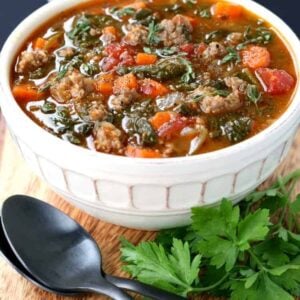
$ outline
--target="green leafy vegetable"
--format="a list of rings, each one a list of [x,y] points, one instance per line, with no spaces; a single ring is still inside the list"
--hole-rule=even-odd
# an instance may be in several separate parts
[[[241,43],[237,45],[236,50],[240,50],[244,49],[247,45],[252,44],[261,44],[265,45],[270,43],[273,39],[273,35],[270,29],[262,26],[254,29],[250,28],[252,27],[247,27],[244,33],[244,41]]]
[[[160,33],[160,28],[159,24],[157,24],[153,21],[149,24],[148,28],[148,32],[147,43],[150,45],[156,45],[160,43],[160,37],[158,35],[159,31]]]
[[[248,100],[252,102],[253,104],[257,105],[257,104],[260,100],[262,96],[262,95],[261,91],[260,93],[256,85],[252,85],[250,83],[247,87],[246,92]]]
[[[127,272],[137,279],[183,296],[187,296],[204,292],[236,300],[291,300],[300,295],[300,230],[299,226],[300,196],[292,197],[295,186],[300,179],[300,169],[278,180],[270,187],[261,191],[254,191],[237,206],[233,206],[231,200],[223,199],[219,207],[199,207],[192,209],[192,225],[186,227],[164,230],[159,233],[155,241],[142,243],[135,246],[124,240],[122,244],[122,260],[126,264],[124,268]]]
[[[183,242],[177,239],[173,239],[172,245],[170,251],[166,251],[162,246],[152,242],[142,243],[135,247],[127,241],[123,240],[122,255],[122,259],[128,264],[123,268],[132,274],[141,281],[173,292],[180,295],[185,296],[194,290],[194,285],[198,283],[199,266],[201,261],[201,255],[196,255],[192,260],[188,242],[183,243]]]
[[[210,19],[212,16],[211,12],[209,8],[204,8],[206,9],[198,9],[194,11],[194,14],[201,17],[202,18],[206,19]]]
[[[133,105],[128,111],[125,111],[122,121],[122,126],[125,131],[131,136],[136,138],[136,143],[140,145],[147,146],[151,146],[157,144],[157,135],[151,125],[148,121],[148,118],[154,113],[154,109],[153,105],[150,101],[146,100],[138,104]]]
[[[228,54],[221,60],[221,64],[224,64],[230,62],[237,62],[237,63],[241,61],[241,59],[239,53],[233,48],[229,48],[231,47],[227,48]]]
[[[150,65],[137,66],[129,67],[120,67],[117,71],[121,76],[130,72],[135,74],[141,78],[150,77],[162,81],[169,80],[173,78],[181,77],[181,81],[185,83],[189,83],[195,79],[195,74],[192,65],[190,61],[180,56],[175,56],[177,57],[172,57],[159,60],[156,64]]]

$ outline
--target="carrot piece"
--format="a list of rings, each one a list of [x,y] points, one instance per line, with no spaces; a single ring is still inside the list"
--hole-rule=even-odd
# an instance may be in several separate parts
[[[242,54],[242,61],[244,66],[254,69],[260,68],[267,67],[270,65],[271,61],[271,56],[269,52],[265,47],[255,46],[250,46],[246,48],[248,49],[243,50],[241,54]]]
[[[20,102],[35,101],[40,100],[44,97],[44,93],[38,91],[38,89],[34,86],[30,84],[22,84],[18,85],[14,85],[12,91],[13,94],[17,101]]]
[[[45,48],[47,44],[47,40],[43,39],[45,38],[38,37],[33,43],[33,49],[45,49]]]
[[[107,26],[103,28],[102,33],[104,34],[108,34],[112,35],[117,36],[118,33],[116,28],[113,26]]]
[[[130,157],[143,158],[160,158],[162,157],[161,153],[156,150],[148,148],[140,148],[130,145],[128,145],[125,152],[126,156]]]
[[[125,89],[137,89],[138,87],[138,83],[136,78],[134,74],[130,73],[116,79],[114,83],[113,90],[114,93],[119,93],[123,91]]]
[[[165,111],[161,111],[163,112],[158,112],[150,119],[150,123],[154,129],[158,130],[160,127],[166,123],[167,123],[172,119],[173,115],[171,112]]]
[[[140,88],[141,92],[154,98],[158,96],[162,96],[168,93],[169,91],[169,89],[167,87],[160,83],[154,80],[150,79],[145,79],[140,81]]]
[[[139,2],[135,2],[125,6],[127,8],[132,8],[136,10],[143,9],[147,7],[146,3],[142,1],[137,1]]]
[[[154,64],[157,60],[157,56],[154,54],[142,53],[138,53],[135,59],[137,65],[145,65]]]
[[[212,13],[215,17],[223,19],[235,19],[241,17],[243,14],[243,10],[242,6],[233,4],[232,3],[220,1],[221,2],[217,2],[212,8]]]
[[[107,74],[102,74],[96,82],[95,85],[95,89],[100,93],[106,95],[111,95],[113,91],[113,89],[114,75],[111,73],[105,73]]]

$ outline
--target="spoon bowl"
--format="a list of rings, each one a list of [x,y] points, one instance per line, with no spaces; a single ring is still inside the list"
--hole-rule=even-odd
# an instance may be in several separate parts
[[[107,281],[102,274],[101,269],[101,255],[98,246],[92,237],[76,222],[63,213],[48,204],[30,197],[18,195],[11,197],[3,204],[2,211],[2,224],[6,238],[18,259],[29,273],[30,272],[39,282],[53,290],[59,290],[63,292],[94,292],[107,295],[114,299],[127,300],[132,298],[123,291]]]
[[[1,224],[1,217],[0,220],[0,253],[5,260],[21,275],[35,285],[44,290],[48,292],[55,293],[59,295],[66,296],[74,296],[78,294],[79,293],[65,292],[58,291],[48,288],[48,287],[44,285],[32,276],[32,274],[27,271],[19,261],[17,257],[15,255],[9,244],[9,243],[6,238]]]
[[[2,245],[7,257],[11,258],[12,263],[16,260],[15,268],[25,272],[26,277],[33,282],[36,281],[38,285],[47,290],[57,292],[61,294],[75,294],[85,292],[94,292],[104,294],[114,299],[132,299],[119,288],[133,291],[156,300],[180,300],[185,299],[179,296],[131,279],[122,278],[105,274],[101,267],[101,253],[94,239],[74,220],[53,206],[34,198],[22,195],[15,195],[5,201],[2,208],[2,221],[0,217],[3,231]]]

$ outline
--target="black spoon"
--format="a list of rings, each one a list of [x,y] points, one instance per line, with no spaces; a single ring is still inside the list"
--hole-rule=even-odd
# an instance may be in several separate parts
[[[40,282],[29,273],[23,266],[15,255],[8,242],[5,235],[1,222],[1,216],[0,219],[0,253],[11,266],[21,275],[35,285],[44,290],[48,292],[55,293],[59,295],[66,296],[75,296],[81,294],[81,293],[68,292],[64,292],[56,290],[51,289]],[[121,278],[104,274],[106,279],[117,286],[123,288],[138,292],[141,294],[147,295],[154,294],[149,291],[145,291],[148,289],[153,289],[153,287],[143,284],[133,280],[126,280],[125,278]],[[158,294],[161,291],[157,291]],[[158,299],[157,297],[154,299]]]
[[[84,292],[95,292],[102,293],[117,299],[130,299],[128,295],[123,292],[115,286],[137,292],[153,299],[175,300],[185,299],[181,297],[133,280],[106,275],[101,271],[101,257],[99,249],[96,243],[92,238],[79,224],[59,210],[39,200],[26,196],[17,195],[7,199],[3,205],[2,212],[2,223],[5,235],[12,249],[18,260],[22,265],[37,282],[51,291],[56,291],[65,294]]]
[[[49,292],[54,292],[60,295],[67,296],[77,295],[76,294],[72,293],[67,293],[51,290],[36,279],[26,270],[15,255],[8,242],[6,238],[1,224],[0,225],[0,253],[5,259],[18,273],[37,286],[42,289]],[[1,218],[0,217],[0,222],[1,222]]]

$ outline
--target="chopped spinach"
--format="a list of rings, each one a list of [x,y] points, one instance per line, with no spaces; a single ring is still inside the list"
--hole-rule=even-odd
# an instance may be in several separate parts
[[[125,111],[124,116],[122,120],[122,126],[125,132],[136,139],[137,144],[144,146],[151,146],[157,144],[157,135],[151,125],[148,121],[148,118],[153,115],[154,111],[154,107],[152,101],[153,100],[147,100],[140,103],[134,104],[129,110]]]
[[[87,76],[93,76],[100,72],[99,67],[99,65],[94,63],[88,62],[90,63],[85,63],[80,66],[80,70],[81,72],[82,73]]]
[[[227,48],[228,54],[221,60],[221,64],[225,64],[229,62],[234,62],[239,63],[241,60],[239,53],[233,48],[229,47]]]
[[[256,85],[251,85],[250,83],[247,87],[246,92],[248,100],[254,104],[257,105],[257,104],[260,100],[262,96],[262,95],[261,91],[260,93]]]
[[[240,50],[244,49],[247,45],[252,44],[260,44],[264,45],[268,44],[272,41],[273,37],[273,35],[270,29],[262,26],[259,27],[254,29],[248,26],[243,34],[244,40],[243,42],[237,45],[236,50]]]
[[[77,133],[67,133],[65,136],[70,143],[77,145],[81,145],[82,143],[82,138],[79,136],[75,134]]]
[[[109,13],[118,18],[122,18],[126,16],[131,16],[135,14],[136,10],[134,8],[130,7],[118,8],[119,7],[114,7],[109,10]]]
[[[133,16],[132,18],[133,22],[138,23],[145,26],[149,26],[152,22],[156,23],[158,20],[157,15],[152,13],[154,12],[152,10],[147,8],[143,8],[143,9],[138,10]]]
[[[252,121],[249,117],[241,116],[234,114],[228,114],[221,117],[210,117],[208,120],[210,135],[213,138],[224,136],[232,143],[236,143],[241,141],[245,139],[248,135],[250,133]]]
[[[183,58],[184,57],[172,57],[160,60],[158,63],[152,65],[148,65],[129,67],[122,67],[118,68],[117,72],[121,75],[123,75],[131,72],[135,74],[140,78],[149,77],[163,81],[167,80],[181,76],[182,82],[187,83],[192,82],[195,78],[195,74],[191,62]]]
[[[159,36],[158,35],[158,34],[160,31],[161,30],[159,24],[157,24],[153,21],[149,24],[148,28],[148,32],[147,43],[150,45],[158,45],[160,42],[161,41]]]
[[[56,112],[56,104],[53,102],[45,101],[41,107],[41,111],[45,114],[51,114]]]
[[[108,25],[111,25],[113,20],[110,16],[100,15],[90,15],[84,14],[78,18],[75,23],[72,30],[67,33],[67,36],[73,41],[74,45],[83,48],[94,46],[100,43],[100,39],[96,36],[90,34],[91,29],[100,29]]]
[[[194,11],[194,15],[199,16],[204,19],[210,19],[212,16],[210,9],[208,8],[202,9],[204,8],[199,8],[201,9],[197,9]]]

